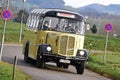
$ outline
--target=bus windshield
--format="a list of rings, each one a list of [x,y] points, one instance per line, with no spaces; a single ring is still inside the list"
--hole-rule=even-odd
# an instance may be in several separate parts
[[[62,32],[66,33],[79,34],[84,35],[84,30],[85,32],[84,27],[85,25],[83,21],[79,21],[71,19],[66,18],[62,18],[50,17],[45,17],[43,22],[42,29],[45,30],[49,30]]]

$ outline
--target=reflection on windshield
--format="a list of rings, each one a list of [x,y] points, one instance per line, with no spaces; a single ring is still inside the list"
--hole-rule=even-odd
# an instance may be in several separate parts
[[[75,20],[67,19],[59,18],[49,17],[45,17],[44,20],[42,29],[45,30],[50,30],[62,32],[67,33],[80,34],[82,34],[83,36],[84,32],[84,22],[77,21]],[[48,22],[47,24],[45,23]]]

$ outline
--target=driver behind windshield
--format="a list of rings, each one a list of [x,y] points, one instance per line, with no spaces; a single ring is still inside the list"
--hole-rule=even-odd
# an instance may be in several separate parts
[[[68,24],[67,28],[66,26],[65,29],[66,32],[75,33],[75,29],[74,31],[72,24]]]
[[[45,21],[43,26],[43,30],[48,30],[49,28],[49,22],[47,21]]]

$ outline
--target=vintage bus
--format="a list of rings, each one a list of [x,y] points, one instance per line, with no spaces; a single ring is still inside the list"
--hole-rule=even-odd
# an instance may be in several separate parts
[[[74,12],[66,10],[56,9],[35,9],[31,11],[27,20],[24,38],[23,52],[24,56],[24,61],[27,62],[29,62],[31,58],[32,59],[35,61],[36,66],[40,68],[44,68],[46,62],[55,62],[57,67],[66,68],[66,69],[71,65],[75,66],[77,74],[83,74],[86,62],[88,57],[87,53],[85,49],[83,49],[84,42],[85,24],[85,18],[81,14]]]

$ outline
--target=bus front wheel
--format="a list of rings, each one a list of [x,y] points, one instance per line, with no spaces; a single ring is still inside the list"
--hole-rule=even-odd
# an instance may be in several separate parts
[[[39,54],[37,57],[36,63],[36,67],[40,68],[44,68],[44,64],[45,65],[43,57],[40,58]]]
[[[25,62],[29,62],[28,52],[29,46],[29,42],[27,42],[25,47],[24,56],[24,60]]]
[[[76,68],[77,74],[83,74],[85,66],[85,62],[80,62],[82,63],[77,63]]]

